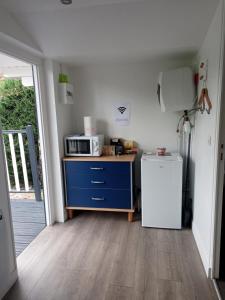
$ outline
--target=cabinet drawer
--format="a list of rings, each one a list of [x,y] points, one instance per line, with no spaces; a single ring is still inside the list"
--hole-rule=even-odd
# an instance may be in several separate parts
[[[127,209],[131,208],[131,194],[130,190],[123,190],[101,189],[103,190],[97,189],[86,189],[72,188],[67,191],[67,206],[84,207],[108,208],[116,208]]]
[[[130,173],[130,163],[118,163],[96,162],[65,162],[66,179],[67,187],[86,188],[106,188],[129,189],[131,182]]]

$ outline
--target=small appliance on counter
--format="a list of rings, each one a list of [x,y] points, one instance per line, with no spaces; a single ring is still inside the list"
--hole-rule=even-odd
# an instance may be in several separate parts
[[[78,135],[73,135],[67,136],[64,138],[65,156],[101,156],[104,143],[104,135],[101,135],[87,136],[76,134]]]
[[[115,146],[115,155],[122,155],[124,152],[124,147],[122,142],[121,139],[117,138],[111,138],[110,141],[110,145]]]
[[[113,145],[114,146],[122,144],[121,139],[119,138],[113,137],[115,138],[111,138],[110,141],[110,145]]]

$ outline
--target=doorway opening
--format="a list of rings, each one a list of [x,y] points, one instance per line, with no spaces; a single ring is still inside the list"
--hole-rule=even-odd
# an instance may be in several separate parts
[[[3,142],[10,202],[13,225],[15,247],[17,258],[22,252],[29,245],[46,226],[45,199],[43,186],[42,157],[40,142],[40,128],[41,124],[38,124],[36,94],[38,90],[35,86],[34,73],[34,66],[4,54],[0,52],[0,115],[3,137]]]

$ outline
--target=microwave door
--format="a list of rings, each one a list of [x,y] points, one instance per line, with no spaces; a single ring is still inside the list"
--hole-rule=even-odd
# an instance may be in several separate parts
[[[69,140],[67,141],[67,145],[68,153],[71,154],[77,154],[78,149],[77,148],[77,144],[76,142],[78,141],[73,140]]]
[[[91,155],[90,143],[90,139],[84,140],[86,139],[81,139],[83,140],[77,140],[78,153],[81,154],[87,155]]]
[[[78,153],[78,149],[77,142],[76,140],[73,140],[73,149],[74,153],[73,151],[74,154]]]

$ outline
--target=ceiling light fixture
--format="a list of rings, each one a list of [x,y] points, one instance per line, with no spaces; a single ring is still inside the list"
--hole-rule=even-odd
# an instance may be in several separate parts
[[[65,5],[69,5],[72,4],[72,0],[61,0],[61,3]]]

